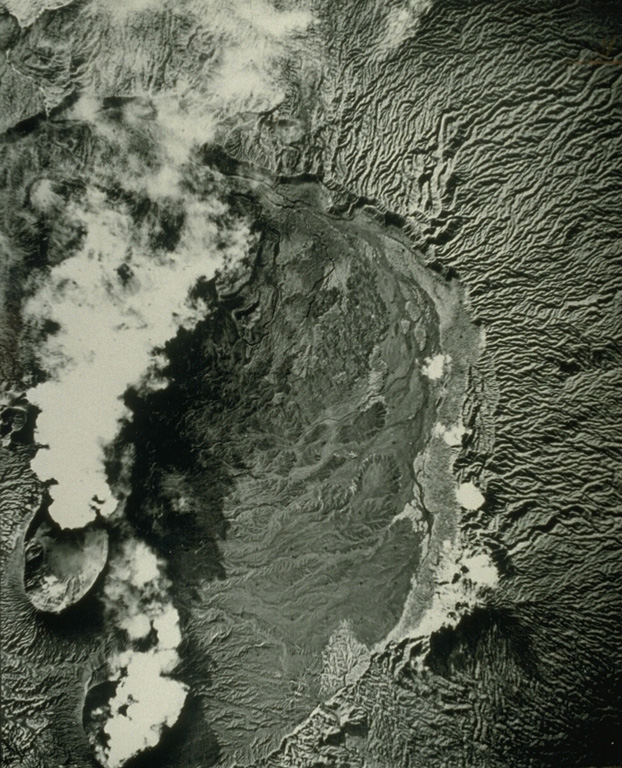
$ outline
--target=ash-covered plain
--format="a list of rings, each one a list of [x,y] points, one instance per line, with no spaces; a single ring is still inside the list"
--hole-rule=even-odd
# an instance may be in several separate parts
[[[2,764],[12,768],[269,766],[273,768],[522,768],[622,766],[620,734],[620,399],[622,283],[620,248],[620,98],[622,14],[613,2],[466,2],[166,0],[6,0],[0,14],[0,372],[3,384],[0,459]]]

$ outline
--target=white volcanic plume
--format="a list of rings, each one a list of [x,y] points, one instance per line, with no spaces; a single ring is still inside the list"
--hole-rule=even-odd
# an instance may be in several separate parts
[[[80,98],[63,117],[88,124],[95,148],[84,164],[68,172],[88,179],[83,197],[68,204],[57,195],[54,180],[63,175],[63,168],[51,168],[49,176],[33,186],[30,203],[52,216],[55,206],[67,205],[63,213],[86,234],[78,250],[40,276],[24,309],[24,321],[34,341],[49,332],[37,351],[38,363],[47,379],[29,390],[29,400],[40,408],[36,439],[42,445],[31,465],[42,480],[52,480],[50,515],[63,527],[80,527],[99,514],[110,515],[118,505],[105,476],[105,450],[117,434],[126,412],[122,397],[130,385],[166,385],[158,376],[157,350],[182,327],[193,327],[207,308],[188,296],[200,277],[211,278],[220,266],[236,264],[248,254],[254,240],[248,222],[232,216],[209,180],[201,187],[202,168],[196,163],[196,147],[213,140],[219,123],[239,113],[263,112],[276,108],[286,95],[277,78],[281,61],[300,49],[300,35],[312,20],[306,12],[276,10],[267,0],[92,0],[77,11],[81,19],[94,18],[104,44],[98,54],[86,56]],[[109,659],[109,671],[118,688],[103,710],[103,739],[93,741],[98,759],[106,768],[118,768],[134,755],[158,742],[163,728],[176,722],[186,697],[186,687],[170,676],[178,662],[179,618],[171,599],[162,561],[145,545],[131,538],[112,557],[103,592],[109,620],[126,633],[124,648]],[[170,15],[187,14],[194,38],[206,41],[200,55],[190,52],[184,64],[177,55],[186,45],[183,40],[172,41],[179,70],[156,92],[149,63],[155,58],[147,35],[136,34],[144,16],[153,15],[145,30],[162,10]],[[154,240],[154,216],[137,217],[132,197],[146,201],[152,211],[169,207],[181,213],[178,239],[171,251]],[[28,9],[53,4],[53,0],[28,0]],[[88,157],[91,147],[87,141],[77,154]],[[124,98],[108,100],[104,110],[103,94]]]
[[[312,22],[309,13],[278,11],[265,0],[240,3],[194,0],[177,6],[179,13],[191,12],[213,31],[214,48],[211,69],[178,78],[173,88],[157,93],[136,93],[119,108],[116,121],[104,117],[100,98],[87,88],[68,116],[87,123],[108,149],[94,165],[95,178],[79,204],[74,202],[68,212],[88,233],[80,251],[52,268],[24,309],[25,319],[30,328],[58,327],[38,351],[39,364],[49,379],[30,390],[28,398],[42,410],[37,422],[37,441],[49,449],[40,449],[31,465],[42,480],[56,480],[49,490],[53,499],[50,514],[63,527],[79,527],[91,521],[97,512],[108,516],[117,505],[104,476],[104,447],[114,439],[125,411],[121,398],[129,386],[140,384],[149,368],[155,367],[151,351],[173,337],[179,328],[193,326],[201,312],[187,300],[189,291],[200,277],[210,278],[220,265],[237,261],[248,253],[250,236],[247,224],[221,225],[226,208],[215,195],[195,197],[182,182],[194,147],[213,139],[218,120],[239,110],[264,110],[276,106],[284,95],[274,80],[277,62],[288,54],[293,40]],[[134,44],[124,45],[127,14],[148,13],[172,4],[155,0],[121,3],[98,0],[84,7],[86,13],[96,14],[118,42],[114,63],[101,61],[90,76],[99,88],[115,94],[121,71],[133,82]],[[176,201],[186,217],[180,239],[173,253],[153,250],[148,224],[136,225],[126,204],[111,201],[104,191],[112,183],[147,196],[154,202]]]
[[[103,726],[103,743],[95,739],[95,752],[100,763],[108,768],[117,768],[125,763],[129,758],[158,743],[164,726],[172,726],[178,718],[184,704],[187,692],[187,686],[169,676],[179,661],[177,651],[181,638],[178,613],[171,601],[168,592],[170,583],[164,574],[163,563],[144,543],[131,539],[126,541],[120,551],[111,561],[104,589],[104,598],[107,611],[114,622],[126,631],[129,641],[129,648],[109,661],[111,679],[118,681],[115,694],[105,707],[105,720]],[[137,650],[137,643],[150,640],[149,650]]]
[[[55,322],[59,330],[48,338],[38,352],[39,363],[50,379],[28,391],[29,399],[41,409],[37,422],[37,440],[50,448],[39,450],[31,465],[42,480],[54,479],[58,484],[51,486],[51,516],[63,527],[80,527],[93,519],[96,511],[108,516],[116,506],[104,472],[104,446],[114,439],[125,411],[121,398],[128,386],[139,384],[155,361],[151,351],[173,337],[179,328],[193,326],[206,309],[190,302],[187,295],[200,277],[211,277],[224,260],[235,261],[247,254],[250,237],[248,226],[242,222],[224,232],[213,220],[226,210],[216,199],[209,202],[188,202],[180,242],[174,253],[153,250],[149,245],[147,227],[137,228],[127,211],[110,205],[103,193],[91,187],[75,213],[88,231],[81,251],[54,267],[25,307],[25,319],[32,326]]]

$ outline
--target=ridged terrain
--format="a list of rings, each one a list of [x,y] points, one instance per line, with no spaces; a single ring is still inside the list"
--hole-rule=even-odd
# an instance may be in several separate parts
[[[41,217],[27,204],[32,185],[46,174],[65,179],[64,200],[78,200],[95,153],[79,96],[87,91],[113,113],[138,94],[167,94],[181,82],[214,119],[214,150],[200,161],[225,176],[264,230],[266,254],[281,235],[289,245],[232,292],[229,312],[168,347],[173,403],[130,397],[131,418],[116,447],[134,444],[137,454],[128,514],[136,533],[167,554],[184,639],[179,677],[191,686],[188,705],[156,755],[162,767],[205,768],[236,756],[247,765],[300,768],[519,768],[621,766],[620,717],[622,370],[621,145],[622,15],[616,3],[572,1],[396,3],[315,0],[300,7],[312,20],[266,55],[275,79],[261,103],[223,99],[217,50],[246,44],[221,15],[206,15],[207,1],[173,12],[161,4],[119,25],[82,2],[44,14],[28,29],[0,15],[0,60],[2,310],[0,372],[13,392],[30,383],[34,339],[24,338],[19,315],[30,275],[62,261],[84,236],[70,216]],[[72,621],[42,616],[26,601],[21,582],[23,538],[42,489],[27,466],[34,453],[27,440],[7,440],[2,450],[2,679],[4,759],[8,767],[89,766],[90,747],[80,725],[88,676],[110,656],[114,635],[95,594],[75,608]],[[313,552],[347,559],[346,538],[377,536],[392,545],[389,523],[408,501],[413,485],[427,539],[405,526],[394,558],[379,553],[378,570],[364,568],[364,595],[330,571],[327,593],[347,595],[348,609],[322,598],[321,578],[309,576],[309,596],[277,553],[314,541]],[[281,663],[315,679],[301,694],[272,683],[274,652],[248,651],[255,687],[247,690],[241,647],[257,641],[256,610],[282,644]],[[407,408],[421,414],[420,428],[402,431],[400,404],[360,408],[356,387],[398,373]],[[500,577],[495,587],[480,589],[461,552],[490,554]],[[292,606],[331,618],[331,632],[304,625],[288,636],[281,624]],[[450,353],[456,368],[436,389],[421,372],[425,357]],[[420,300],[421,328],[397,332],[409,291]],[[472,482],[482,491],[484,504],[457,508],[453,486]],[[434,431],[434,421],[455,425],[460,409],[465,429],[451,448]],[[174,541],[180,497],[195,499],[182,515],[190,540]],[[343,531],[331,516],[335,506],[363,522]],[[428,605],[441,605],[447,620],[418,625]],[[157,447],[172,412],[183,433],[170,429],[168,450]],[[337,263],[353,279],[333,286],[328,278]],[[251,626],[246,640],[228,643],[227,631]],[[442,571],[445,538],[453,541],[450,569]],[[299,258],[308,241],[323,244],[307,260]],[[206,466],[223,482],[204,486]],[[409,578],[418,569],[419,590],[408,594]],[[303,511],[311,522],[301,532],[295,517]],[[343,424],[325,427],[334,407]],[[337,618],[358,624],[352,638]],[[304,184],[317,191],[301,202]],[[408,291],[399,283],[412,267]],[[216,613],[229,628],[217,632]]]

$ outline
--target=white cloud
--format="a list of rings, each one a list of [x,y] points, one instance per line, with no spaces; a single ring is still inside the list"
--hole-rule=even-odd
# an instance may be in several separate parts
[[[114,17],[116,20],[125,21],[128,17],[148,11],[153,12],[158,11],[171,6],[170,0],[94,0],[92,4],[93,10],[102,10]]]
[[[312,15],[306,10],[279,10],[266,0],[122,0],[92,0],[92,12],[103,11],[111,16],[117,21],[126,21],[128,17],[147,12],[156,12],[168,9],[178,13],[191,13],[203,23],[211,23],[216,28],[223,28],[240,35],[245,25],[255,31],[273,39],[281,39],[305,31],[312,21]],[[34,3],[51,3],[67,4],[67,0],[30,0]]]
[[[292,11],[280,11],[265,0],[249,0],[234,4],[235,13],[238,18],[247,22],[254,28],[268,36],[275,38],[281,38],[305,31],[312,22],[312,17],[309,12],[300,10]]]
[[[433,381],[437,381],[441,379],[444,373],[445,365],[450,363],[451,359],[451,356],[440,353],[425,359],[422,369],[422,373],[428,378]]]
[[[200,276],[210,277],[226,261],[235,261],[246,254],[250,240],[249,227],[242,224],[220,233],[214,220],[226,211],[218,198],[198,201],[180,190],[183,167],[196,146],[214,139],[217,122],[225,115],[241,109],[261,110],[273,107],[284,97],[274,75],[292,37],[302,32],[312,20],[305,12],[278,12],[264,0],[254,0],[250,5],[197,0],[180,5],[178,11],[190,10],[213,31],[218,48],[206,84],[180,79],[173,90],[154,94],[137,94],[121,108],[121,123],[107,119],[96,94],[86,92],[72,109],[72,118],[90,122],[99,136],[113,148],[118,161],[109,174],[128,190],[140,191],[156,201],[177,200],[183,204],[185,219],[181,243],[171,257],[153,254],[146,231],[138,231],[127,210],[108,202],[100,187],[91,186],[81,203],[68,212],[88,231],[81,251],[52,269],[49,277],[25,307],[25,320],[36,327],[51,319],[61,327],[39,350],[39,362],[51,379],[29,391],[30,399],[42,409],[37,425],[37,439],[50,449],[40,449],[32,465],[41,479],[58,481],[50,490],[53,500],[50,512],[61,525],[72,528],[86,524],[97,512],[107,517],[117,506],[106,481],[103,462],[105,446],[113,440],[125,411],[121,398],[128,386],[139,384],[155,365],[152,350],[173,336],[180,327],[193,325],[200,315],[187,301],[188,291]],[[157,162],[149,170],[131,148],[130,136],[137,131],[154,152]],[[92,10],[116,8],[120,13],[154,10],[162,3],[144,2],[102,3],[93,3]],[[33,193],[40,208],[56,203],[44,182]],[[132,279],[125,285],[116,272],[123,265],[131,269]],[[228,239],[227,247],[218,251],[214,245]]]
[[[154,552],[150,550],[146,544],[142,542],[137,542],[135,546],[132,562],[133,566],[130,579],[131,584],[139,588],[144,588],[146,584],[155,580],[159,577],[160,571],[157,558]]]
[[[153,13],[165,8],[177,16],[186,16],[196,28],[198,37],[206,37],[206,61],[201,65],[181,66],[175,85],[160,93],[161,98],[169,94],[187,98],[182,117],[193,122],[195,113],[220,119],[238,112],[263,111],[275,107],[285,96],[278,81],[282,62],[293,57],[301,58],[302,41],[314,21],[310,12],[298,10],[278,10],[267,0],[128,0],[94,0],[89,7],[91,13],[101,15],[102,23],[111,25],[111,34],[118,37],[121,45],[125,39],[128,18],[141,13]],[[114,92],[120,71],[128,68],[129,82],[138,82],[132,75],[139,59],[149,60],[151,53],[132,50],[127,56],[121,51],[118,66],[108,69],[105,64],[94,74],[97,81]],[[141,95],[154,99],[158,94],[147,92]],[[136,38],[130,34],[127,39],[135,44]]]
[[[498,571],[487,551],[474,551],[460,542],[445,540],[439,550],[434,571],[434,590],[430,604],[413,625],[406,610],[399,623],[375,649],[381,651],[388,643],[408,639],[415,644],[420,638],[426,638],[443,627],[455,626],[461,618],[482,602],[486,590],[495,587],[498,581]],[[423,663],[423,656],[419,656],[418,663]]]
[[[404,4],[390,10],[387,16],[385,33],[383,40],[382,47],[388,52],[395,50],[403,42],[415,33],[419,25],[421,19],[429,10],[432,6],[432,0],[409,0]]]
[[[49,179],[45,178],[41,178],[32,186],[29,196],[31,205],[36,209],[44,213],[50,214],[62,204],[62,198],[55,192],[53,182]]]
[[[463,436],[469,432],[464,426],[461,419],[456,423],[452,426],[445,426],[439,422],[434,426],[434,435],[443,439],[448,446],[455,447],[461,447]]]
[[[466,567],[469,581],[478,587],[495,587],[498,582],[498,571],[488,554],[482,552],[474,555],[465,555],[462,560],[462,564]]]
[[[425,533],[427,529],[421,509],[415,500],[407,502],[402,511],[395,515],[392,521],[392,525],[398,521],[406,519],[410,521],[414,532],[421,534]]]
[[[164,726],[172,726],[178,718],[186,698],[186,686],[173,679],[162,675],[162,660],[157,652],[132,653],[126,665],[122,668],[124,675],[120,680],[114,697],[110,703],[111,715],[104,727],[104,732],[108,739],[108,747],[97,749],[99,760],[109,768],[119,768],[131,757],[158,743]]]
[[[94,739],[95,751],[100,762],[108,768],[118,768],[134,755],[158,743],[163,727],[173,725],[179,717],[187,694],[187,687],[170,676],[179,661],[177,651],[181,638],[178,613],[171,601],[169,593],[170,583],[164,573],[164,564],[145,543],[129,538],[112,559],[104,587],[104,600],[107,614],[112,622],[126,631],[130,645],[128,649],[112,657],[110,664],[111,679],[118,681],[115,695],[105,708],[108,715],[103,726],[107,746]],[[156,634],[155,644],[147,650],[136,650],[135,642],[148,638],[153,628]]]
[[[49,320],[59,323],[59,331],[50,337],[38,351],[40,363],[51,379],[29,390],[29,399],[42,410],[37,420],[37,440],[50,446],[39,450],[31,465],[41,479],[58,481],[49,489],[53,500],[49,513],[64,527],[79,527],[93,519],[96,511],[108,517],[117,507],[104,472],[104,447],[114,439],[126,410],[121,398],[127,387],[141,383],[153,363],[152,350],[174,336],[180,327],[192,327],[205,311],[188,300],[188,293],[200,277],[211,277],[227,258],[234,261],[246,255],[251,238],[248,226],[242,223],[223,233],[213,219],[227,209],[218,201],[186,201],[186,220],[179,245],[173,254],[154,252],[149,243],[149,231],[139,231],[125,210],[112,208],[102,192],[90,188],[82,206],[72,211],[88,231],[81,251],[53,268],[34,296],[24,305],[25,320],[36,327]],[[129,280],[123,280],[118,271],[121,266],[132,272]],[[218,251],[217,242],[224,240],[228,245]]]
[[[485,498],[479,489],[471,482],[467,482],[459,485],[456,491],[456,498],[459,504],[465,509],[474,511],[478,509],[483,505]]]

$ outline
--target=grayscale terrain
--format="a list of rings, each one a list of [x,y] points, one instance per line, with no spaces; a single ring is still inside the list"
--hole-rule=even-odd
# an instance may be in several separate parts
[[[622,564],[620,553],[622,498],[622,6],[609,0],[0,0],[0,483],[2,767],[23,768],[600,768],[622,766]]]

